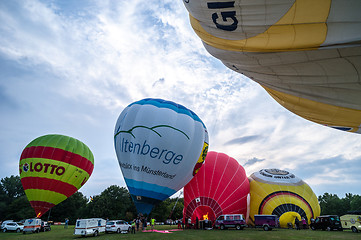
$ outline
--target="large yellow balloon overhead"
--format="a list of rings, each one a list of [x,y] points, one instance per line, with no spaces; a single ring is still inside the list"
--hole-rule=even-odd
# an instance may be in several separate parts
[[[232,1],[184,0],[185,5],[190,14],[191,25],[196,33],[202,40],[205,47],[210,54],[219,59],[229,68],[246,76],[260,84],[276,101],[289,110],[306,119],[341,130],[361,133],[361,0],[267,0],[236,0]]]
[[[317,197],[307,183],[297,177],[293,174],[287,171],[276,169],[263,169],[254,173],[249,177],[250,185],[251,204],[250,205],[250,225],[254,220],[254,215],[263,214],[267,214],[278,215],[281,227],[287,227],[287,223],[291,222],[293,224],[296,217],[300,220],[304,217],[309,224],[312,217],[313,219],[320,215],[320,208]]]

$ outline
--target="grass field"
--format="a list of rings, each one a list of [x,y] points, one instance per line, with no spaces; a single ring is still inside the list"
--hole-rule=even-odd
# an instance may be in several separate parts
[[[183,240],[187,239],[202,240],[222,240],[245,239],[257,239],[261,240],[276,239],[298,239],[302,240],[309,239],[322,239],[326,240],[335,239],[361,239],[361,233],[353,233],[349,230],[341,232],[337,231],[329,231],[331,232],[324,231],[300,230],[300,231],[285,229],[276,229],[266,232],[261,229],[246,228],[243,230],[239,230],[239,231],[231,229],[227,230],[190,230],[178,231],[171,233],[141,232],[136,232],[136,234],[118,234],[114,233],[108,234],[102,233],[97,237],[86,237],[92,239],[139,239],[164,240],[168,239],[173,240]],[[13,239],[41,240],[72,239],[85,239],[81,237],[73,235],[74,229],[74,225],[65,230],[63,226],[52,226],[52,230],[48,232],[32,233],[23,234],[21,233],[6,233],[0,232],[0,240]],[[167,230],[175,228],[177,226],[156,226],[156,230]]]

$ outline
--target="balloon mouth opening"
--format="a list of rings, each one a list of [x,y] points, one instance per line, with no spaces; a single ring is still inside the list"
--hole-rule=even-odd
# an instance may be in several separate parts
[[[298,220],[301,220],[301,215],[297,212],[289,211],[291,212],[286,212],[282,214],[279,218],[280,226],[282,228],[286,228],[290,227],[288,225],[290,222],[293,226],[294,225],[295,219],[297,216]]]
[[[131,194],[131,197],[135,205],[138,212],[138,213],[147,214],[147,215],[152,211],[153,207],[162,201],[162,200],[155,199],[147,197],[135,195]]]
[[[195,223],[198,217],[199,222],[200,221],[205,220],[209,220],[213,222],[214,221],[216,220],[216,216],[212,208],[208,206],[198,206],[194,211],[191,218],[192,223]]]

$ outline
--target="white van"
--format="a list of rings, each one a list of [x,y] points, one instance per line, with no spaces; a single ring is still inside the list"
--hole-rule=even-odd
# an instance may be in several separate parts
[[[85,236],[89,235],[98,236],[99,234],[100,233],[105,232],[106,220],[105,220],[101,218],[92,218],[90,219],[78,219],[76,222],[74,233],[74,235],[78,235]]]
[[[41,228],[41,224],[42,220],[37,218],[34,218],[30,219],[26,219],[24,223],[23,234],[27,234],[25,233],[28,232],[39,233]]]

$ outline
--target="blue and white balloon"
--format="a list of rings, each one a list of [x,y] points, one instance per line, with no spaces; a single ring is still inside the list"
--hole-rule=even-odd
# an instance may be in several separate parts
[[[193,176],[201,166],[206,156],[208,148],[208,135],[206,127],[199,117],[192,111],[181,105],[173,102],[160,99],[144,99],[133,103],[126,107],[121,113],[117,121],[114,134],[114,140],[115,148],[121,170],[130,193],[139,213],[149,214],[154,205],[166,199],[175,193],[191,180]]]

